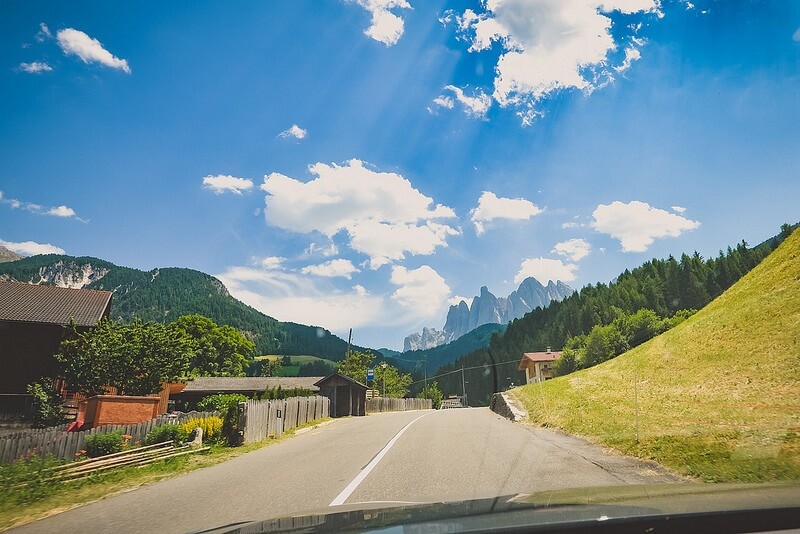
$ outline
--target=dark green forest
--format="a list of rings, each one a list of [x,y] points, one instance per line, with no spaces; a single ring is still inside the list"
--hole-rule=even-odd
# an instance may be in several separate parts
[[[683,315],[685,310],[699,310],[738,280],[774,250],[792,232],[793,226],[783,225],[780,234],[753,248],[742,242],[719,253],[717,257],[705,259],[698,253],[684,254],[679,258],[653,259],[634,269],[625,271],[609,284],[589,284],[561,302],[552,302],[548,308],[539,308],[510,323],[504,333],[493,335],[488,347],[480,348],[437,370],[436,375],[453,372],[437,378],[444,394],[462,394],[462,376],[460,369],[464,367],[464,380],[470,406],[487,405],[493,392],[501,391],[524,383],[524,374],[516,369],[524,352],[544,351],[548,347],[560,351],[568,339],[588,335],[594,327],[610,325],[642,310],[651,310],[661,320]]]
[[[233,298],[219,280],[205,273],[185,268],[162,268],[147,272],[119,266],[97,258],[59,255],[39,255],[12,262],[0,264],[0,273],[19,281],[38,283],[41,279],[41,273],[64,272],[81,274],[85,265],[90,265],[97,270],[109,269],[105,276],[86,285],[87,289],[114,291],[111,319],[129,322],[136,318],[167,324],[184,315],[197,314],[212,318],[217,324],[233,326],[254,342],[257,354],[301,354],[317,356],[336,361],[343,359],[347,349],[347,342],[322,328],[278,321]]]

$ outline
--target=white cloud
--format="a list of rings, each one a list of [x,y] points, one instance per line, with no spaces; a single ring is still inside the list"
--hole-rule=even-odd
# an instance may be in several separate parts
[[[613,68],[621,74],[628,70],[632,65],[634,61],[641,59],[641,54],[638,48],[630,46],[625,49],[625,57],[622,64]]]
[[[304,254],[308,256],[318,256],[328,257],[336,255],[339,253],[338,247],[332,242],[326,245],[321,245],[317,243],[313,242],[304,250]]]
[[[334,280],[313,278],[285,270],[271,270],[254,267],[234,266],[217,275],[234,297],[279,320],[321,326],[336,331],[344,332],[349,328],[379,327],[388,328],[407,326],[436,317],[442,310],[449,295],[449,288],[442,278],[427,265],[413,271],[397,266],[391,273],[391,283],[398,288],[390,295],[375,294],[359,283],[344,289],[332,289],[328,286]]]
[[[794,33],[792,37],[793,41],[798,42],[800,42],[800,28],[798,28]]]
[[[468,116],[476,118],[481,118],[485,116],[492,104],[492,98],[479,89],[475,91],[474,96],[470,96],[466,95],[463,89],[452,85],[448,85],[443,88],[450,91],[454,94],[455,100],[459,102]],[[448,109],[452,109],[455,104],[453,98],[448,95],[441,95],[432,101],[435,105]]]
[[[615,201],[608,205],[601,204],[594,210],[592,227],[598,231],[607,234],[620,241],[623,252],[645,252],[656,238],[669,237],[677,237],[683,232],[691,230],[700,226],[699,222],[693,221],[676,214],[652,207],[648,204],[640,201],[633,201],[626,204],[619,201]]]
[[[395,45],[403,35],[404,31],[404,20],[399,16],[390,11],[394,9],[411,9],[411,5],[405,0],[356,0],[357,4],[367,10],[371,16],[371,25],[364,33],[369,37],[388,46]]]
[[[38,204],[5,197],[2,191],[0,191],[0,204],[8,204],[13,209],[22,209],[36,214],[69,218],[74,218],[82,222],[87,222],[78,217],[75,211],[68,206],[62,205],[56,207],[48,208]]]
[[[118,58],[105,49],[101,43],[96,39],[79,30],[68,28],[57,32],[56,37],[58,44],[66,55],[75,55],[87,64],[96,62],[111,68],[119,69],[129,74],[131,70],[126,60]]]
[[[445,280],[430,266],[424,265],[416,269],[410,270],[402,266],[393,267],[390,279],[391,283],[399,287],[391,296],[392,300],[415,315],[422,317],[430,316],[434,312],[440,309],[450,296],[451,291]]]
[[[240,195],[245,191],[249,191],[255,186],[251,179],[238,178],[230,175],[216,175],[214,176],[208,176],[204,177],[202,183],[204,187],[211,190],[216,194],[221,194],[227,191]]]
[[[575,272],[578,268],[577,264],[569,263],[565,263],[560,260],[540,257],[525,259],[521,264],[520,269],[515,277],[514,281],[518,284],[529,277],[534,277],[541,283],[546,284],[548,280],[555,282],[559,280],[565,282],[569,282],[575,280]]]
[[[31,241],[19,242],[11,242],[0,239],[0,245],[18,254],[26,256],[42,254],[64,254],[66,250],[51,244],[43,244]]]
[[[564,229],[571,229],[578,228],[582,226],[582,224],[575,222],[565,222],[567,223],[562,223],[561,228]]]
[[[77,216],[74,210],[64,205],[61,205],[56,207],[51,208],[47,211],[47,215],[62,217],[68,218]]]
[[[352,279],[352,274],[359,272],[359,269],[354,266],[350,260],[338,258],[321,264],[305,266],[301,269],[301,273],[311,275],[330,278],[341,277],[348,279]]]
[[[261,258],[258,262],[264,269],[269,270],[279,270],[283,268],[283,263],[285,262],[285,258],[282,257],[272,256]]]
[[[32,73],[36,74],[44,72],[49,72],[53,70],[51,66],[45,62],[38,62],[26,63],[22,62],[24,63],[20,63],[19,68],[23,71],[28,73]]]
[[[299,140],[304,139],[307,135],[307,130],[302,128],[296,124],[294,124],[286,130],[282,131],[278,136],[285,139],[290,138],[294,138]]]
[[[542,210],[533,203],[523,198],[501,198],[489,191],[484,191],[478,201],[478,206],[471,211],[471,220],[475,226],[476,232],[479,236],[485,231],[484,224],[497,219],[518,220],[527,220],[541,213]]]
[[[406,253],[414,255],[429,255],[434,253],[437,247],[447,247],[446,239],[450,236],[459,235],[459,231],[447,225],[431,222],[422,225],[402,223],[385,223],[372,220],[352,226],[347,231],[351,239],[350,243],[353,250],[363,253],[370,257],[370,267],[376,269],[382,266],[404,258]]]
[[[635,38],[635,25],[632,35],[619,35],[620,41],[625,40],[625,59],[617,57],[621,42],[615,41],[611,31],[612,21],[609,15],[613,10],[626,14],[659,13],[659,0],[482,0],[484,12],[478,13],[469,9],[453,17],[463,37],[470,42],[469,52],[480,52],[499,44],[502,50],[496,64],[493,97],[503,107],[512,106],[516,107],[524,125],[528,125],[541,115],[540,102],[554,92],[565,89],[577,89],[588,93],[610,82],[614,68],[627,69],[636,58],[643,41]]]
[[[671,206],[671,209],[675,212],[679,214],[682,214],[686,212],[686,208],[685,207],[677,206]]]
[[[585,239],[570,239],[566,241],[557,243],[551,252],[561,255],[574,262],[579,261],[590,254],[591,250],[591,246]]]
[[[440,95],[442,96],[436,97],[433,101],[433,103],[438,106],[448,109],[453,109],[455,104],[453,98],[449,96],[445,95]]]
[[[267,270],[249,267],[235,266],[215,276],[222,281],[233,296],[264,313],[279,320],[324,327],[336,331],[345,331],[348,327],[357,328],[391,321],[392,317],[385,313],[385,299],[380,296],[372,295],[362,287],[340,291],[317,287],[309,277],[278,270]]]
[[[435,221],[455,217],[454,211],[449,207],[433,203],[433,199],[424,195],[399,174],[372,171],[359,160],[353,159],[342,165],[317,163],[308,167],[315,178],[306,183],[278,173],[267,175],[261,187],[266,193],[264,216],[268,224],[299,233],[318,232],[330,238],[343,231],[347,233],[351,248],[369,256],[373,268],[404,258],[406,253],[417,254],[432,254],[437,246],[445,247],[447,236],[459,234],[456,229]]]

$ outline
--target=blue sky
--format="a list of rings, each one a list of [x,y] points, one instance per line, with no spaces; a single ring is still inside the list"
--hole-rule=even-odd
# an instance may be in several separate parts
[[[220,277],[235,296],[279,319],[324,326],[343,336],[352,326],[357,344],[401,348],[404,336],[425,326],[442,327],[449,303],[476,295],[481,285],[504,297],[526,276],[563,280],[575,288],[602,281],[652,258],[696,250],[706,257],[742,239],[754,244],[778,232],[781,223],[800,221],[800,6],[795,1],[515,0],[455,1],[385,0],[263,2],[3,2],[0,13],[0,244],[24,254],[52,251],[93,256],[140,269],[174,266],[198,269]]]

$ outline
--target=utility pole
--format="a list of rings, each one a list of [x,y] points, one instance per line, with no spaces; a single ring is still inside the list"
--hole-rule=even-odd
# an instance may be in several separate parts
[[[465,390],[465,383],[464,370],[463,363],[461,368],[462,380],[462,395],[464,406],[465,407],[467,407],[467,398]]]
[[[424,386],[427,391],[427,355],[425,355],[424,358]]]
[[[385,375],[388,364],[384,361],[381,365],[381,366],[383,370],[382,376],[383,374],[383,398],[386,398],[386,392],[385,394],[386,384]]]
[[[349,329],[348,343],[347,347],[346,358],[349,358],[350,354],[351,345],[352,335],[352,328]]]

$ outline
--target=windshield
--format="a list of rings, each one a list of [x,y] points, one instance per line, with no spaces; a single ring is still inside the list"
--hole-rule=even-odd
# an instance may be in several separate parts
[[[800,4],[790,1],[640,0],[298,0],[236,3],[118,3],[4,2],[0,86],[0,412],[0,473],[8,495],[0,498],[0,529],[29,523],[31,531],[61,527],[188,531],[321,510],[364,509],[556,492],[621,486],[790,483],[800,478],[800,389],[798,383],[800,304],[800,211]],[[92,502],[48,519],[44,515]]]

